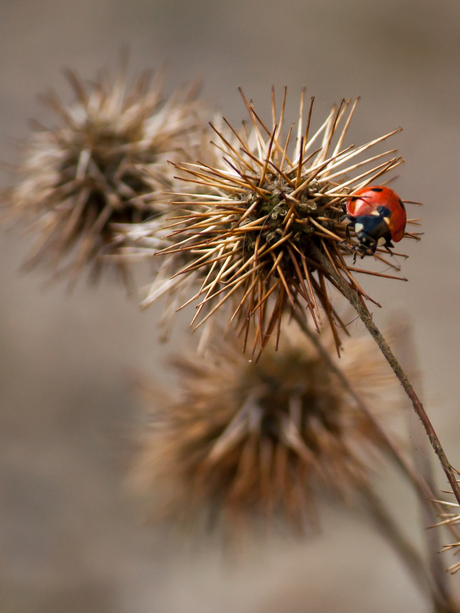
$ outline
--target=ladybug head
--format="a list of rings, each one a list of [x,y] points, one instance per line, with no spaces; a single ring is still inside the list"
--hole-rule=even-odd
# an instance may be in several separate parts
[[[358,252],[362,254],[362,256],[375,253],[377,246],[377,241],[369,234],[366,231],[362,230],[357,234],[357,238],[360,243],[355,247]]]
[[[359,244],[356,249],[363,255],[374,254],[378,246],[391,246],[391,236],[388,221],[391,216],[391,212],[387,207],[380,205],[371,213],[353,218],[353,223]]]

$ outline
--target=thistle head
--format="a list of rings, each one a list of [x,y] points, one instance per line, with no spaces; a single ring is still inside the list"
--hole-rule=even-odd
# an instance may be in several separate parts
[[[57,115],[58,125],[49,129],[37,124],[25,147],[23,159],[17,170],[19,181],[2,195],[7,217],[26,223],[36,235],[36,243],[26,264],[32,266],[41,263],[49,264],[57,277],[72,272],[72,279],[86,266],[91,267],[92,277],[97,277],[104,265],[114,266],[126,279],[126,262],[122,259],[110,259],[103,257],[117,254],[119,246],[114,228],[115,224],[126,223],[131,224],[144,221],[165,209],[163,191],[178,187],[168,160],[182,159],[186,154],[194,155],[194,149],[202,139],[200,107],[195,86],[178,92],[165,102],[162,92],[161,77],[153,81],[151,72],[144,72],[133,86],[129,85],[125,67],[121,66],[114,78],[105,72],[94,82],[86,84],[70,70],[66,74],[74,92],[74,101],[69,105],[64,104],[53,91],[44,96],[45,103]]]
[[[343,292],[334,275],[341,276],[362,302],[368,297],[354,277],[355,271],[380,274],[355,268],[347,259],[358,245],[355,235],[349,235],[343,218],[345,202],[359,189],[373,182],[403,162],[394,149],[368,156],[369,150],[394,134],[390,133],[359,147],[345,146],[344,142],[357,102],[343,101],[332,109],[325,121],[315,132],[312,128],[313,98],[304,123],[304,91],[301,98],[299,117],[296,130],[291,126],[283,138],[286,91],[279,115],[272,97],[272,126],[268,127],[242,93],[251,121],[239,133],[227,122],[225,131],[211,126],[217,135],[215,164],[181,163],[176,166],[201,193],[190,195],[185,212],[175,224],[173,244],[162,251],[164,255],[181,253],[188,256],[188,262],[176,275],[201,274],[201,285],[193,297],[198,300],[196,320],[198,327],[228,300],[232,305],[231,321],[236,320],[247,339],[252,321],[255,325],[254,347],[264,348],[273,331],[279,331],[284,310],[306,307],[318,329],[324,316],[329,321],[338,348],[340,343],[337,331],[343,325],[329,297],[330,286]],[[399,269],[385,258],[383,249],[378,248],[374,257],[391,267]],[[325,267],[323,258],[328,258],[334,273]]]
[[[300,531],[315,523],[318,488],[341,498],[347,498],[366,483],[369,476],[369,458],[375,451],[377,444],[370,433],[368,418],[360,412],[324,359],[304,337],[299,337],[299,329],[291,325],[283,337],[278,352],[271,341],[257,364],[248,362],[238,349],[235,340],[217,340],[210,346],[206,357],[186,356],[177,360],[181,394],[177,401],[154,407],[151,428],[142,438],[141,449],[136,458],[132,478],[141,493],[148,496],[157,493],[167,517],[186,521],[204,515],[211,522],[218,519],[235,521],[255,520],[282,521]],[[348,340],[344,358],[341,363],[344,372],[364,396],[382,399],[391,387],[391,380],[376,357],[376,351],[370,341]]]

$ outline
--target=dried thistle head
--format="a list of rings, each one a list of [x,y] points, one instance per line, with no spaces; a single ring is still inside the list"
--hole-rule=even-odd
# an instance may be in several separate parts
[[[278,352],[271,341],[258,363],[248,362],[237,348],[235,339],[214,341],[206,357],[188,356],[179,358],[175,363],[180,376],[180,400],[159,407],[156,389],[152,399],[155,404],[151,429],[143,434],[140,453],[136,457],[131,479],[143,495],[157,494],[166,517],[186,521],[204,514],[209,522],[223,520],[238,523],[253,519],[282,520],[299,531],[315,524],[317,488],[321,488],[342,498],[351,495],[367,483],[370,457],[377,449],[366,416],[359,411],[325,361],[294,326],[283,336]],[[373,345],[366,339],[349,339],[341,365],[343,371],[364,397],[382,400],[392,384]]]
[[[295,139],[292,125],[283,138],[286,90],[278,118],[272,96],[272,128],[268,127],[242,93],[251,121],[240,134],[226,121],[232,140],[221,130],[213,127],[218,137],[216,163],[177,164],[177,168],[188,175],[188,183],[201,189],[201,193],[189,196],[186,212],[175,222],[174,243],[162,251],[164,255],[181,254],[190,261],[177,273],[186,276],[200,274],[201,285],[193,298],[199,300],[197,308],[198,327],[231,298],[235,303],[230,320],[237,320],[247,339],[251,320],[256,326],[254,346],[264,347],[273,331],[280,328],[282,316],[287,306],[297,308],[304,301],[317,328],[321,325],[321,308],[329,321],[338,348],[340,344],[336,327],[344,327],[330,300],[328,284],[342,292],[336,280],[320,261],[325,257],[363,303],[367,296],[354,277],[356,271],[371,274],[380,274],[355,267],[346,260],[357,244],[356,238],[347,239],[343,207],[350,195],[398,166],[403,161],[393,149],[366,158],[369,149],[385,140],[397,131],[385,135],[359,147],[343,145],[357,102],[343,101],[332,109],[326,120],[313,135],[311,125],[313,99],[304,125],[304,91],[301,98],[299,117]],[[374,257],[392,268],[399,269],[382,255],[383,250],[378,248]],[[291,140],[296,142],[292,152]]]
[[[93,278],[97,278],[105,263],[113,266],[126,278],[126,260],[103,257],[118,254],[119,247],[114,224],[132,224],[144,221],[165,209],[164,190],[179,189],[168,161],[196,155],[195,149],[202,139],[201,104],[196,100],[197,85],[177,92],[165,102],[162,92],[161,75],[152,81],[152,72],[145,71],[131,88],[126,73],[126,67],[123,63],[114,77],[104,72],[95,82],[85,83],[71,71],[66,72],[76,98],[71,105],[65,105],[53,91],[44,96],[45,103],[58,116],[58,126],[49,129],[38,125],[26,144],[22,162],[17,169],[19,182],[3,194],[4,207],[8,217],[28,224],[37,235],[36,243],[26,263],[29,267],[43,262],[51,266],[56,276],[62,276],[71,271],[74,279],[84,266],[90,265]]]

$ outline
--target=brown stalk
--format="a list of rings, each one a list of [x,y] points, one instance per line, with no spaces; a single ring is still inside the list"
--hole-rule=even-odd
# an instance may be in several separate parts
[[[344,280],[341,276],[337,274],[327,258],[316,246],[312,245],[312,253],[338,285],[342,293],[356,310],[358,315],[375,341],[394,372],[412,403],[414,410],[419,417],[425,429],[427,435],[434,450],[437,455],[457,501],[460,505],[460,488],[456,478],[454,470],[447,457],[431,422],[409,379],[396,358],[387,342],[373,320],[371,315],[362,303],[357,295]]]
[[[381,443],[395,463],[406,477],[410,481],[419,497],[422,501],[433,500],[435,497],[432,487],[414,470],[398,447],[381,426],[370,410],[365,402],[352,385],[343,372],[332,359],[329,353],[323,346],[319,339],[318,334],[311,330],[305,320],[299,312],[294,312],[293,317],[301,329],[310,340],[318,352],[328,365],[331,370],[336,376],[346,390],[355,401],[357,406],[367,417],[371,426],[378,437]],[[455,526],[447,526],[455,538],[460,541],[460,534]],[[440,513],[444,511],[443,505],[434,501],[435,506]]]
[[[262,187],[265,180],[267,169],[270,159],[270,157],[276,132],[277,126],[275,125],[272,132],[267,153],[262,170],[259,182],[259,187]]]
[[[420,553],[406,538],[392,518],[388,513],[380,499],[370,487],[362,487],[360,491],[368,511],[376,527],[388,541],[403,561],[420,589],[424,593],[428,593],[433,603],[435,611],[439,613],[444,612],[454,611],[453,603],[449,596],[440,591]]]
[[[430,475],[426,478],[425,472],[411,466],[404,455],[393,441],[382,428],[362,398],[356,391],[342,371],[335,363],[328,352],[321,343],[317,334],[312,331],[300,314],[297,312],[292,315],[301,329],[311,341],[328,366],[355,401],[358,407],[367,417],[372,428],[386,451],[413,487],[419,498],[422,508],[429,516],[429,503],[432,503],[439,513],[443,513],[443,505],[436,500],[434,494],[434,486]],[[446,582],[444,570],[437,554],[439,550],[436,534],[433,543],[427,535],[430,558],[430,566],[434,584],[431,589],[436,611],[443,612],[456,611],[449,586]],[[413,554],[400,537],[397,531],[392,534],[395,526],[388,521],[381,513],[380,502],[373,492],[362,492],[368,504],[369,510],[378,528],[389,537],[392,544],[416,577],[418,561],[413,559]],[[459,532],[455,525],[448,524],[447,527],[456,540],[460,541]],[[425,521],[425,527],[431,522]]]
[[[428,593],[432,600],[436,611],[445,612],[452,610],[452,600],[448,589],[435,573],[431,574],[420,553],[406,538],[385,508],[379,498],[370,487],[363,486],[360,490],[364,503],[374,524],[381,533],[385,537],[404,563],[422,592]],[[312,331],[299,312],[294,312],[293,316],[300,328],[312,342],[318,352],[349,394],[353,397],[358,407],[365,415],[383,447],[390,456],[402,470],[403,474],[408,478],[425,505],[430,495],[430,488],[420,475],[411,468],[406,459],[385,432],[370,411],[366,404],[355,390],[340,368],[335,363],[328,352],[321,343],[317,334]]]
[[[442,559],[439,555],[441,545],[438,530],[426,530],[436,523],[435,507],[430,500],[420,500],[421,517],[424,530],[432,575],[435,582],[447,601],[451,600],[450,590]],[[393,326],[396,350],[400,356],[401,361],[413,380],[421,387],[421,379],[412,329],[407,317],[398,317]],[[413,463],[417,471],[428,485],[432,491],[435,491],[435,483],[431,459],[428,453],[428,442],[419,423],[410,419],[409,429],[412,446]],[[409,414],[407,398],[404,407]]]

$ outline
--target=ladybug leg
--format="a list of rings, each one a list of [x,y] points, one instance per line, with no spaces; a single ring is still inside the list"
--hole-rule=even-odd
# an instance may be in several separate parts
[[[353,245],[352,250],[353,248],[353,264],[355,265],[358,254],[360,255],[360,259],[362,259],[367,255],[369,255],[369,248],[371,251],[371,253],[373,253],[372,246],[370,247],[361,243]]]
[[[394,255],[392,251],[391,252],[391,248],[394,248],[394,245],[390,242],[392,241],[388,241],[384,246],[385,250],[392,256]]]
[[[350,254],[354,252],[355,247],[354,244],[351,248],[347,243],[347,240],[343,240],[336,244],[339,246],[343,246],[348,252],[348,254]]]
[[[393,256],[393,252],[390,250],[395,247],[391,241],[391,235],[388,233],[386,233],[380,237],[377,242],[378,245],[382,247],[392,256]]]

